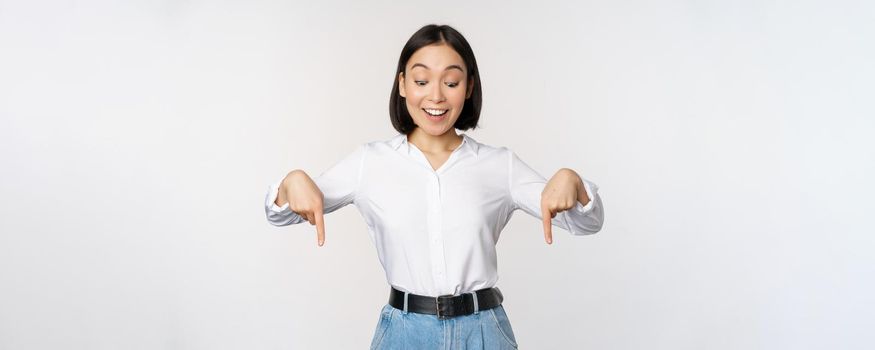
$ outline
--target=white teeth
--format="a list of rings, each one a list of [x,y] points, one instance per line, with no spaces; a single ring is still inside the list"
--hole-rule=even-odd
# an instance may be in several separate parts
[[[435,116],[439,116],[442,115],[447,112],[447,110],[431,109],[424,109],[425,111],[431,115]]]

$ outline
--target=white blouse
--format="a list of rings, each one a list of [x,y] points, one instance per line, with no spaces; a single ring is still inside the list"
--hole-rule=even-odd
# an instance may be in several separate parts
[[[324,195],[324,213],[328,214],[351,203],[357,207],[367,225],[370,238],[375,246],[389,284],[399,290],[426,296],[456,295],[495,286],[498,278],[495,246],[502,230],[516,209],[521,209],[533,217],[541,219],[540,198],[547,181],[506,147],[495,147],[480,143],[463,133],[463,141],[437,170],[433,169],[424,154],[414,145],[407,141],[407,135],[399,133],[391,139],[365,143],[313,180]],[[585,190],[591,200],[584,206],[578,201],[576,207],[559,213],[552,220],[552,224],[578,236],[596,233],[601,229],[604,217],[602,203],[594,183],[583,178]],[[281,226],[306,222],[303,217],[291,211],[288,202],[281,207],[275,204],[281,179],[270,186],[265,201],[266,218],[272,225]]]

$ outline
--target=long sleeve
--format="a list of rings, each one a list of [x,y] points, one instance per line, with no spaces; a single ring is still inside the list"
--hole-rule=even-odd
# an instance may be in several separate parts
[[[510,151],[510,191],[514,206],[513,210],[519,209],[540,220],[542,219],[541,210],[541,194],[548,181],[520,159],[514,152]],[[551,221],[553,225],[566,230],[573,236],[593,234],[599,231],[603,225],[604,213],[601,199],[598,193],[598,186],[586,179],[582,179],[586,193],[590,200],[585,206],[577,200],[576,207],[559,213]]]
[[[315,178],[312,179],[323,194],[323,213],[327,214],[335,211],[349,204],[353,203],[361,176],[361,171],[368,144],[363,144]],[[303,217],[292,211],[287,203],[280,207],[275,204],[282,178],[269,186],[264,205],[267,220],[271,224],[277,226],[286,226],[300,223],[306,221]]]

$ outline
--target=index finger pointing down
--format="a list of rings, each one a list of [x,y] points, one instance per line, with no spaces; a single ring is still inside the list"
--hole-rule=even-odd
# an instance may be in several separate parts
[[[325,236],[324,222],[323,217],[323,211],[318,209],[314,211],[314,215],[317,229],[317,233],[318,245],[321,246],[324,244]]]

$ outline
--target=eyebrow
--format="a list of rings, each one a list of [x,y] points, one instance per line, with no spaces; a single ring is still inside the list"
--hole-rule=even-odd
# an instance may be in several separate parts
[[[453,64],[446,67],[445,70],[456,69],[464,73],[464,70],[458,65]],[[416,67],[422,67],[426,69],[431,69],[425,65],[421,63],[416,63],[411,66],[411,70]]]

